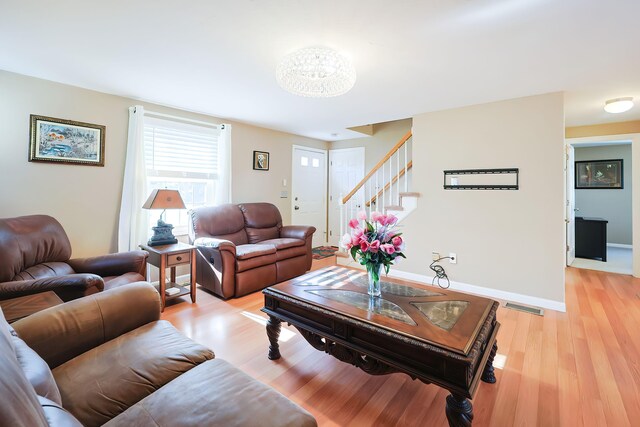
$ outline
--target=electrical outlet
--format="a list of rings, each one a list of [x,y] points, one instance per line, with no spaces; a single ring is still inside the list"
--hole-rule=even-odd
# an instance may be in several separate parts
[[[457,264],[457,257],[456,253],[449,253],[449,258],[450,258],[449,262],[452,264]]]
[[[437,252],[432,252],[432,259],[433,261],[437,261],[440,257],[440,254]]]

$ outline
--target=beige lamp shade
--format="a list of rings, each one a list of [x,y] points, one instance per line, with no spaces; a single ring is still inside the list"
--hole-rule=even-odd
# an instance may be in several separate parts
[[[180,195],[179,191],[166,189],[154,189],[143,206],[144,209],[187,209]]]

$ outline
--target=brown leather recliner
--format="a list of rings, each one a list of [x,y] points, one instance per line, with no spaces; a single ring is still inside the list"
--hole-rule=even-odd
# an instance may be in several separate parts
[[[187,338],[166,321],[160,320],[160,299],[156,290],[148,283],[137,283],[89,296],[39,312],[9,325],[0,313],[0,426],[60,427],[127,426],[151,427],[222,426],[317,427],[316,421],[309,413],[276,391],[250,377],[223,360],[214,359],[213,351]]]
[[[54,291],[64,302],[130,283],[145,280],[148,253],[144,251],[134,251],[87,258],[70,259],[71,253],[70,241],[60,223],[52,217],[44,215],[33,215],[13,218],[0,219],[0,300],[47,291]]]
[[[280,211],[271,203],[247,203],[237,205],[233,204],[226,204],[214,207],[202,207],[194,209],[189,212],[190,225],[189,230],[190,242],[197,246],[199,255],[196,265],[196,276],[198,284],[223,298],[239,297],[303,274],[310,269],[312,261],[311,245],[315,226],[283,226]]]

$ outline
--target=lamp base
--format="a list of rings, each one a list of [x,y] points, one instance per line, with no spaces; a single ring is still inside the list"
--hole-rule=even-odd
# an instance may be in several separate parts
[[[178,241],[172,233],[173,226],[164,222],[160,219],[155,227],[151,227],[154,231],[154,235],[150,238],[147,244],[150,246],[156,246],[172,244],[178,243]]]

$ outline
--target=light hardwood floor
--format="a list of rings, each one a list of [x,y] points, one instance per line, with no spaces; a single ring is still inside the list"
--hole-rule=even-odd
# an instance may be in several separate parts
[[[566,314],[547,310],[542,317],[502,308],[497,313],[502,326],[498,336],[498,355],[495,360],[497,384],[481,384],[473,401],[475,426],[640,426],[640,279],[616,274],[568,268],[566,274]],[[434,385],[426,385],[401,374],[374,377],[314,349],[293,328],[284,326],[280,339],[281,360],[273,361],[267,359],[268,342],[264,325],[266,318],[261,312],[262,294],[258,293],[225,302],[198,288],[198,304],[184,302],[167,307],[163,316],[189,337],[214,349],[216,357],[225,359],[254,377],[270,385],[311,412],[322,426],[446,426],[445,401],[448,392]],[[331,257],[313,265],[319,267],[333,262]]]

